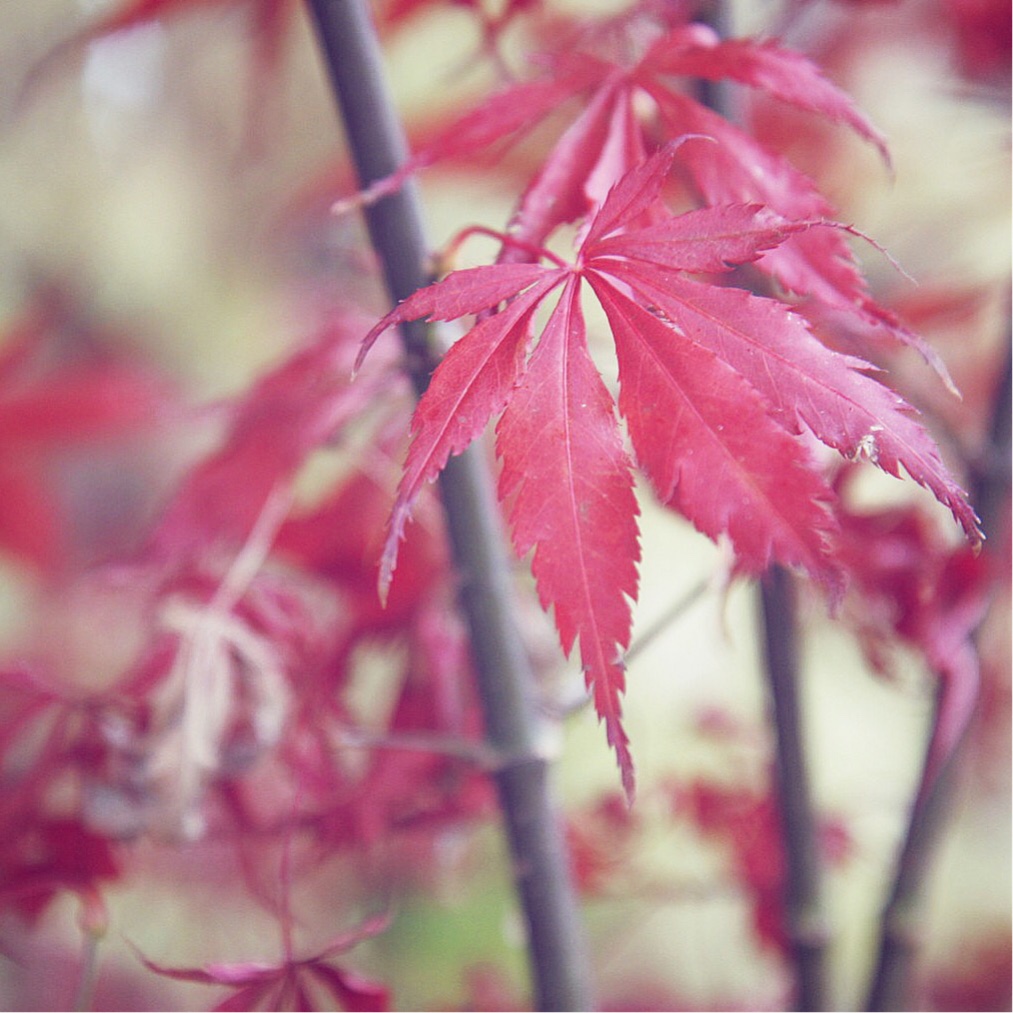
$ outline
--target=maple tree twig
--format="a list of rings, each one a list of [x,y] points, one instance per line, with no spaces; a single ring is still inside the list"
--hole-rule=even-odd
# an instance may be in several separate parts
[[[764,637],[764,670],[770,696],[775,734],[774,772],[785,864],[784,901],[784,923],[794,965],[796,1009],[807,1011],[827,1009],[826,956],[829,933],[822,897],[822,870],[816,818],[811,798],[801,716],[797,647],[798,631],[794,578],[785,568],[775,565],[770,567],[760,582],[760,606]],[[738,119],[735,100],[726,82],[700,81],[700,101],[731,121]],[[733,11],[726,0],[712,0],[704,10],[705,19],[722,38],[734,35]],[[742,286],[764,296],[765,281],[747,285],[744,272],[740,272]]]
[[[785,930],[794,959],[797,1009],[818,1010],[826,1008],[825,959],[828,935],[821,895],[821,866],[816,819],[811,800],[802,728],[797,657],[797,626],[794,581],[788,570],[774,565],[760,582],[765,664],[776,733],[775,773],[785,861],[784,908]]]
[[[533,673],[519,637],[499,515],[488,469],[476,450],[451,458],[440,478],[440,491],[461,585],[461,602],[470,630],[472,651],[489,746],[513,761],[493,771],[510,843],[514,880],[527,925],[528,948],[537,1007],[550,1010],[591,1009],[591,972],[543,741],[544,723],[538,713]],[[310,0],[310,8],[341,112],[351,152],[363,187],[394,172],[406,158],[404,132],[387,90],[380,48],[365,0]],[[391,300],[399,301],[427,283],[428,249],[416,192],[410,184],[364,209],[371,240],[382,263]],[[401,338],[415,391],[423,392],[436,361],[427,326],[420,321],[401,326]]]
[[[864,1009],[870,1011],[901,1010],[909,1008],[907,997],[909,979],[920,941],[919,905],[932,851],[948,807],[955,760],[960,751],[958,743],[950,753],[928,787],[918,791],[912,806],[903,841],[896,860],[892,885],[881,913],[876,963],[870,979]],[[933,729],[940,712],[941,693],[937,693],[935,710],[927,742],[923,771],[931,761]],[[924,777],[918,782],[924,786]]]
[[[927,784],[927,772],[932,756],[935,725],[939,719],[942,690],[936,693],[935,709],[928,736],[922,775],[896,862],[891,890],[880,916],[880,933],[875,966],[869,982],[865,1009],[872,1011],[909,1009],[908,986],[919,943],[919,902],[933,849],[948,811],[954,788],[953,781],[966,736],[954,746],[937,775]],[[981,514],[983,531],[998,541],[1004,521],[1002,512],[1009,501],[1010,483],[1009,465],[1011,442],[1010,424],[1011,376],[1010,347],[1008,343],[1000,381],[994,397],[987,443],[981,454],[985,467],[979,468],[972,485],[972,501]]]

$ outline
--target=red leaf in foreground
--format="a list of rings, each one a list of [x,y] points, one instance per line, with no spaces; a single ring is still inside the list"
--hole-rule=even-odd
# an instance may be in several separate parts
[[[418,405],[412,422],[413,440],[405,465],[383,555],[379,584],[381,597],[385,598],[394,569],[397,551],[412,504],[425,483],[434,480],[452,454],[459,453],[483,431],[491,418],[505,406],[522,365],[532,317],[539,302],[560,281],[558,276],[550,274],[513,302],[506,310],[483,321],[450,349]],[[533,265],[493,265],[497,267],[529,267]]]
[[[830,351],[813,337],[804,320],[780,302],[685,278],[684,272],[728,270],[821,223],[789,220],[757,204],[714,208],[663,218],[659,193],[680,142],[676,140],[624,175],[608,194],[590,222],[574,267],[545,252],[556,266],[500,264],[459,273],[411,296],[366,335],[366,349],[387,326],[423,315],[443,319],[507,303],[506,309],[475,324],[439,365],[413,419],[413,439],[391,521],[381,569],[381,592],[392,574],[396,549],[416,494],[501,411],[496,447],[503,464],[499,496],[507,503],[517,553],[535,550],[532,566],[542,605],[552,607],[564,652],[579,641],[582,664],[610,742],[617,752],[627,793],[633,792],[632,766],[618,706],[625,683],[621,657],[628,644],[639,553],[632,482],[611,401],[588,352],[578,296],[586,279],[605,311],[618,349],[621,408],[638,458],[660,494],[712,537],[729,534],[743,568],[756,573],[775,560],[805,568],[836,596],[843,585],[831,541],[836,526],[827,508],[833,497],[799,435],[804,427],[846,455],[864,455],[894,476],[902,466],[950,508],[972,538],[978,536],[974,515],[940,460],[931,438],[905,413],[902,399],[863,373],[866,363]],[[525,366],[529,324],[540,303],[565,280],[563,292]],[[509,302],[511,281],[519,285]]]
[[[750,382],[768,401],[771,414],[792,432],[807,428],[820,440],[851,459],[865,458],[896,478],[902,467],[951,511],[973,543],[981,542],[977,519],[962,490],[948,472],[931,437],[912,416],[912,411],[896,393],[859,370],[872,368],[860,360],[830,350],[814,337],[803,320],[783,304],[728,287],[724,289],[679,279],[647,263],[613,266],[613,274],[637,287],[642,294],[652,299],[677,326],[697,337]]]
[[[809,178],[787,161],[711,110],[659,83],[644,83],[674,132],[688,131],[712,137],[719,143],[687,146],[680,156],[704,199],[712,206],[738,202],[764,204],[792,221],[833,219],[833,209]],[[808,296],[845,317],[859,333],[865,333],[915,348],[948,385],[950,378],[940,358],[921,338],[902,325],[891,313],[874,302],[842,229],[805,230],[768,252],[756,266],[794,294]]]

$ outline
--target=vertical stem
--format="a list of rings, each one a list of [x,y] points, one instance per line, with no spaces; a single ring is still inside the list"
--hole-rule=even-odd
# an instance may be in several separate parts
[[[794,963],[796,1008],[804,1011],[825,1009],[828,1001],[826,991],[826,952],[829,933],[822,903],[822,873],[816,821],[811,798],[802,730],[797,649],[797,625],[793,579],[788,571],[775,565],[765,574],[760,587],[762,621],[764,632],[765,669],[775,729],[775,786],[780,814],[785,865],[784,906],[785,927]],[[700,81],[698,100],[733,122],[740,118],[727,82]],[[734,15],[728,0],[711,0],[705,7],[706,20],[722,38],[734,35]],[[759,284],[748,285],[742,277],[738,282],[764,296]]]
[[[896,863],[892,888],[881,914],[879,944],[865,1008],[872,1011],[909,1009],[908,986],[919,945],[919,916],[918,905],[932,852],[952,796],[954,771],[961,752],[959,743],[951,753],[939,773],[931,782],[923,775]],[[993,403],[987,443],[981,454],[971,488],[971,500],[979,511],[986,535],[997,541],[1001,538],[1010,493],[1011,413],[1011,390],[1010,323],[1007,316],[1007,351]],[[922,770],[927,772],[935,735],[930,731]],[[938,718],[941,694],[937,694],[936,710],[932,726],[933,731]]]
[[[912,969],[920,944],[919,904],[934,844],[948,808],[952,776],[959,749],[955,748],[929,786],[923,782],[912,806],[902,846],[896,860],[893,883],[880,917],[880,935],[875,966],[870,981],[864,1009],[871,1011],[903,1010],[909,1008],[908,987]],[[931,733],[926,746],[925,770],[932,750]],[[933,725],[938,712],[938,699]]]
[[[786,931],[794,960],[798,1010],[825,1010],[825,957],[827,934],[821,899],[821,869],[816,822],[811,801],[802,730],[798,680],[797,629],[793,579],[785,569],[773,566],[763,578],[761,596],[766,671],[776,732],[775,777],[781,819],[785,864],[784,906]]]
[[[541,719],[536,708],[534,677],[519,638],[503,536],[489,470],[476,452],[468,451],[450,460],[440,478],[440,490],[461,585],[461,602],[468,624],[487,738],[502,762],[494,774],[512,856],[514,880],[527,925],[529,955],[537,1008],[545,1010],[591,1009],[591,971],[569,868],[560,815],[552,793]],[[387,90],[380,49],[365,0],[310,0],[310,6],[362,187],[391,173],[404,161],[406,149],[402,128]],[[428,282],[426,264],[428,252],[417,195],[410,185],[366,210],[372,243],[382,261],[391,300],[401,300]],[[412,380],[419,394],[424,390],[435,361],[427,326],[418,321],[402,328],[401,335]]]

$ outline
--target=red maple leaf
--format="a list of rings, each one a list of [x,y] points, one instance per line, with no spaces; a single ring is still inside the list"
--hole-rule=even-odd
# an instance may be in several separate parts
[[[454,160],[488,146],[517,139],[568,100],[588,92],[585,108],[564,132],[520,198],[509,229],[512,237],[540,245],[556,227],[594,212],[612,185],[655,147],[657,134],[670,138],[695,133],[716,138],[718,145],[687,145],[678,156],[701,199],[709,205],[761,202],[789,219],[833,218],[833,209],[810,178],[720,114],[688,96],[680,79],[726,80],[760,91],[783,103],[847,126],[875,146],[889,165],[885,139],[857,109],[851,99],[804,56],[770,41],[719,38],[707,25],[677,24],[654,42],[632,65],[577,47],[548,55],[549,74],[514,84],[494,94],[427,141],[396,173],[371,185],[357,200],[374,200],[397,189],[414,172],[439,161]],[[797,233],[759,259],[756,266],[786,289],[840,315],[854,332],[880,340],[887,338],[915,348],[947,380],[940,358],[915,334],[874,300],[842,232],[823,229]],[[500,259],[521,259],[514,247],[505,249]],[[645,97],[657,113],[654,119],[644,117]],[[613,34],[626,35],[618,24]],[[357,201],[336,204],[339,210]]]
[[[389,923],[387,916],[376,916],[336,939],[312,957],[297,959],[290,954],[276,964],[260,962],[215,963],[198,968],[169,968],[142,957],[144,965],[156,973],[176,980],[227,986],[235,990],[214,1010],[311,1010],[316,1008],[314,997],[315,993],[326,994],[346,1010],[383,1011],[389,1008],[388,988],[354,972],[335,967],[328,961],[364,940],[385,931]]]
[[[410,447],[381,563],[381,595],[391,581],[399,542],[417,493],[499,413],[496,450],[503,462],[499,491],[508,508],[517,554],[534,549],[532,566],[542,607],[552,606],[563,650],[568,654],[575,642],[609,741],[616,750],[626,792],[633,793],[632,762],[620,720],[624,650],[628,648],[639,551],[631,462],[621,439],[613,401],[588,352],[579,294],[586,281],[606,314],[618,355],[621,411],[638,461],[660,497],[712,537],[729,536],[743,571],[759,573],[774,560],[806,569],[835,596],[842,578],[832,547],[837,525],[829,509],[833,496],[800,434],[805,429],[846,456],[865,456],[895,476],[901,465],[948,506],[972,537],[978,538],[976,519],[927,436],[898,397],[862,371],[868,364],[825,348],[785,304],[688,278],[686,273],[715,273],[754,259],[793,236],[827,223],[789,220],[759,204],[732,204],[669,216],[658,197],[680,142],[676,140],[622,177],[590,221],[573,265],[541,250],[550,263],[503,263],[460,271],[409,297],[378,323],[364,339],[360,361],[380,333],[396,323],[422,318],[449,320],[507,305],[482,319],[450,349],[417,407]],[[534,314],[556,288],[563,290],[529,357]]]

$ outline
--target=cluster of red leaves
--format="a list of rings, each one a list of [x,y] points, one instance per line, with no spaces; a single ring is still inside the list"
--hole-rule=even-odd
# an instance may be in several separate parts
[[[0,364],[0,547],[43,573],[53,573],[74,563],[78,565],[110,548],[115,517],[109,517],[104,531],[93,521],[91,538],[70,537],[70,522],[76,511],[63,462],[72,455],[82,459],[117,442],[121,451],[136,434],[145,432],[172,413],[173,401],[168,385],[147,366],[107,351],[107,337],[91,330],[77,316],[78,310],[56,288],[41,293],[7,328]]]
[[[289,954],[286,959],[276,964],[249,962],[230,964],[212,964],[199,968],[170,968],[142,958],[145,965],[152,971],[173,979],[217,986],[225,986],[233,990],[227,998],[214,1007],[215,1011],[276,1010],[310,1010],[336,1003],[343,1009],[371,1012],[389,1010],[389,996],[386,988],[355,973],[332,965],[330,961],[360,942],[385,930],[389,919],[377,917],[369,920],[352,932],[337,938],[311,957],[298,959]]]
[[[552,53],[551,75],[512,86],[478,106],[366,195],[375,200],[427,163],[524,132],[563,101],[589,91],[584,113],[567,129],[518,203],[498,264],[453,273],[403,302],[366,335],[363,353],[386,327],[412,319],[451,320],[477,313],[479,322],[450,349],[413,416],[413,436],[381,566],[380,592],[385,594],[413,499],[496,415],[501,499],[507,504],[517,553],[535,550],[532,565],[543,607],[552,607],[565,653],[576,643],[628,795],[633,792],[633,767],[619,713],[639,554],[631,462],[621,442],[613,400],[588,352],[579,292],[586,282],[606,314],[619,362],[619,413],[624,416],[636,459],[660,498],[710,536],[731,539],[741,571],[759,573],[773,561],[804,568],[837,597],[843,572],[831,491],[806,436],[811,435],[849,459],[865,458],[896,477],[902,467],[950,509],[973,541],[979,539],[976,518],[929,437],[897,395],[869,374],[869,363],[823,345],[789,304],[717,283],[715,276],[749,263],[821,313],[847,317],[850,329],[885,334],[936,358],[869,295],[840,228],[829,221],[830,208],[811,181],[734,125],[672,85],[675,78],[731,79],[850,126],[885,152],[883,141],[846,98],[803,57],[766,41],[720,40],[702,24],[678,24],[662,33],[631,68],[590,53]],[[708,207],[673,216],[661,202],[662,186],[677,158]],[[569,265],[542,245],[561,225],[583,218],[576,259]],[[563,291],[532,353],[533,320],[538,307],[558,287]],[[645,123],[635,102],[649,95],[657,119]],[[674,138],[647,156],[656,134]]]
[[[784,889],[785,863],[778,801],[769,786],[749,787],[699,776],[691,779],[665,779],[652,789],[656,815],[663,812],[667,828],[674,822],[690,825],[696,833],[725,852],[728,862],[727,879],[746,897],[757,943],[787,957],[789,947],[784,918]],[[567,829],[575,878],[585,896],[638,898],[649,904],[679,903],[679,891],[638,875],[636,858],[650,824],[636,809],[631,811],[620,794],[611,794],[571,816]],[[824,817],[819,824],[818,839],[824,857],[830,866],[840,866],[852,858],[853,846],[847,826],[838,818]],[[719,736],[729,746],[742,737],[742,729],[720,716]],[[701,731],[707,736],[715,733],[702,722]],[[704,720],[712,722],[716,716],[708,714]]]
[[[363,323],[340,314],[321,327],[319,335],[238,397],[215,410],[224,427],[217,445],[186,472],[142,546],[82,574],[48,570],[47,597],[78,581],[118,603],[113,615],[123,639],[140,643],[117,673],[104,673],[100,689],[74,670],[74,651],[61,651],[58,666],[30,640],[23,645],[29,660],[2,673],[0,904],[34,920],[61,892],[72,891],[94,905],[104,882],[128,874],[131,841],[146,834],[172,839],[231,834],[238,843],[293,834],[313,842],[318,862],[339,853],[367,854],[382,840],[385,867],[434,870],[433,853],[444,828],[488,816],[492,795],[475,759],[481,730],[472,694],[466,645],[452,605],[453,587],[442,529],[435,514],[417,527],[404,558],[415,579],[381,609],[376,601],[374,567],[408,406],[407,389],[392,360],[378,358],[354,385],[348,382]],[[34,375],[17,326],[6,362],[9,393],[0,397],[20,441],[52,439],[64,459],[73,458],[83,433],[105,445],[160,417],[163,431],[191,415],[180,403],[161,413],[151,385],[123,368],[94,369],[90,360]],[[330,963],[339,952],[383,927],[379,922],[309,958],[172,972],[172,976],[232,986],[236,993],[219,1008],[305,1008],[311,1000],[365,1009],[387,1008],[386,990]],[[359,428],[368,434],[369,455],[345,471],[327,495],[307,507],[294,506],[293,486],[309,456],[353,439]],[[396,652],[401,665],[390,674],[390,709],[379,715],[361,715],[354,704],[362,651],[377,648]],[[6,526],[1,533],[9,549],[36,564],[46,563],[73,533],[73,525],[53,523],[42,540]],[[55,504],[60,472],[51,477],[32,470],[23,483],[35,502]],[[54,330],[38,325],[30,333],[36,355],[53,355]],[[37,453],[23,459],[35,470],[44,459]]]
[[[774,560],[804,569],[836,599],[849,578],[867,599],[888,607],[889,628],[861,626],[869,650],[898,635],[924,652],[950,693],[937,756],[944,757],[966,719],[973,680],[966,643],[980,612],[980,580],[969,550],[942,552],[928,522],[908,511],[862,519],[844,511],[814,449],[818,442],[898,476],[902,468],[948,507],[973,541],[977,520],[924,429],[864,360],[821,343],[805,317],[869,339],[914,347],[941,370],[931,351],[872,297],[828,201],[789,161],[692,96],[701,81],[731,81],[850,128],[886,155],[884,139],[810,60],[773,42],[721,38],[691,19],[694,4],[641,4],[605,23],[558,22],[537,77],[516,82],[421,142],[406,168],[362,197],[376,200],[422,168],[514,142],[562,106],[576,114],[520,197],[496,264],[454,273],[404,302],[377,324],[344,314],[223,410],[226,425],[219,446],[187,473],[141,551],[121,555],[103,576],[140,602],[143,648],[102,692],[78,693],[63,676],[25,665],[4,671],[0,766],[4,782],[0,901],[33,918],[63,889],[92,900],[101,883],[122,873],[123,838],[145,833],[305,834],[328,853],[386,843],[390,862],[428,863],[442,827],[490,813],[489,787],[467,757],[482,734],[470,688],[466,645],[453,613],[454,584],[441,527],[419,499],[425,485],[496,417],[501,492],[519,555],[531,552],[540,601],[553,611],[564,651],[576,644],[630,796],[634,769],[619,714],[639,555],[633,464],[644,471],[659,497],[711,537],[731,540],[741,572],[759,573]],[[115,359],[38,363],[58,327],[45,311],[13,327],[0,364],[0,437],[9,448],[0,471],[0,543],[51,575],[73,555],[49,451],[135,431],[171,402],[146,373]],[[230,987],[219,1009],[309,1007],[320,1000],[368,1010],[387,1007],[387,991],[331,961],[386,923],[375,918],[306,959],[285,942],[283,960],[175,969],[144,961],[164,976]],[[782,946],[777,818],[771,797],[697,783],[676,790],[676,807],[706,834],[730,843],[737,875],[754,897],[758,938]],[[385,328],[411,319],[449,320],[479,318],[441,364],[411,423],[414,436],[386,535],[382,523],[407,412],[387,345],[380,343],[353,385],[347,378]],[[245,6],[255,23],[251,95],[263,94],[277,70],[292,0],[129,0],[66,44],[63,54],[103,36],[193,7]],[[570,830],[576,879],[593,893],[613,878],[638,825],[617,796]],[[370,451],[314,506],[293,509],[295,482],[308,458],[367,426]],[[352,703],[360,651],[379,645],[403,650],[389,711],[367,729]],[[585,287],[599,302],[615,342],[620,388],[616,403],[590,357],[581,301]],[[468,1],[490,52],[505,27],[547,5],[519,0],[495,8]],[[698,207],[674,215],[662,200],[674,165]],[[559,229],[580,223],[572,263],[546,248]],[[392,27],[429,4],[394,1],[383,9]],[[400,551],[397,582],[390,581],[411,511],[423,515]],[[559,297],[536,337],[535,315],[554,291]],[[385,609],[375,600],[375,561],[379,555]]]

